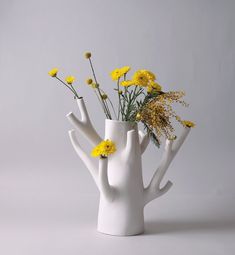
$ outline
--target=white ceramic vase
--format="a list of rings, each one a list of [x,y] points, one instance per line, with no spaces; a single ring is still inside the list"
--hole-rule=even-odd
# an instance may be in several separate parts
[[[169,166],[175,155],[183,143],[191,128],[184,128],[181,136],[176,140],[166,140],[165,149],[162,160],[147,188],[143,184],[141,156],[145,150],[149,142],[148,136],[139,131],[136,123],[130,122],[125,122],[113,120],[105,120],[105,139],[111,139],[115,144],[117,149],[115,153],[106,158],[99,159],[98,167],[94,164],[89,155],[85,153],[78,141],[74,130],[69,131],[71,141],[75,150],[90,172],[100,192],[100,199],[98,219],[98,231],[107,234],[121,236],[142,234],[144,231],[144,206],[152,200],[166,193],[173,184],[169,181],[160,189],[160,184]],[[86,137],[92,146],[95,146],[102,140],[92,125],[84,103],[83,99],[77,99],[78,105],[81,115],[81,120],[78,120],[72,112],[66,115],[75,128]]]

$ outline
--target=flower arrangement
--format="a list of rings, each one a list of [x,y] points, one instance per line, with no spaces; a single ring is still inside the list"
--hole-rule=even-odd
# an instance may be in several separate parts
[[[77,102],[81,116],[80,120],[71,112],[66,115],[68,119],[75,129],[69,130],[69,136],[73,147],[93,178],[100,194],[99,214],[97,228],[100,233],[125,236],[143,233],[144,229],[144,207],[151,201],[165,194],[172,187],[172,182],[168,180],[165,184],[161,184],[165,174],[172,161],[184,142],[195,123],[188,120],[184,120],[174,111],[174,102],[184,106],[189,106],[183,101],[184,91],[165,91],[159,83],[155,74],[149,70],[141,69],[130,75],[131,69],[128,65],[114,69],[110,74],[111,78],[114,83],[114,90],[117,101],[117,105],[113,103],[110,96],[106,93],[98,81],[93,64],[91,52],[86,52],[85,57],[89,63],[93,77],[86,79],[87,85],[92,89],[105,115],[105,140],[97,133],[91,121],[83,98],[75,85],[76,78],[71,75],[62,79],[58,76],[59,70],[55,68],[48,72],[50,76],[56,79],[70,91]],[[162,137],[165,137],[165,145],[162,158],[148,185],[144,185],[143,179],[141,158],[147,147],[150,139],[159,147]],[[98,157],[98,162],[93,162],[80,143],[75,130],[85,137],[92,147],[91,156]],[[178,121],[183,127],[182,133],[176,138],[174,131],[173,120]],[[139,130],[138,123],[143,123],[145,133]]]
[[[103,89],[97,79],[90,52],[86,52],[84,56],[88,60],[93,77],[86,80],[87,85],[91,87],[94,92],[103,111],[107,119],[114,119],[122,121],[141,122],[144,126],[146,132],[156,146],[160,147],[160,140],[162,136],[168,139],[175,139],[174,130],[172,120],[174,119],[184,126],[190,128],[196,126],[193,122],[186,120],[182,120],[176,113],[173,108],[173,103],[178,103],[184,106],[189,106],[182,98],[184,97],[185,93],[181,91],[164,91],[158,82],[155,74],[148,70],[137,70],[129,80],[128,76],[131,69],[128,65],[114,69],[110,74],[112,79],[116,84],[114,89],[118,99],[118,103],[116,111],[113,102],[108,95]],[[73,76],[67,76],[64,81],[58,77],[58,69],[54,68],[47,73],[52,77],[55,78],[72,92],[75,99],[79,99],[82,98],[74,87],[75,77]],[[107,140],[102,142],[94,148],[91,154],[93,156],[107,157],[110,154],[115,152],[115,144],[111,141]]]

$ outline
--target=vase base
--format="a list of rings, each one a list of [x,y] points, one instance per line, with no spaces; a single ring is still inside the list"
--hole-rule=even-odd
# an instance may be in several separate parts
[[[144,229],[140,231],[132,232],[117,232],[119,233],[111,232],[103,231],[99,229],[97,229],[98,232],[105,235],[116,236],[121,236],[119,237],[124,236],[133,236],[140,235],[144,233]]]

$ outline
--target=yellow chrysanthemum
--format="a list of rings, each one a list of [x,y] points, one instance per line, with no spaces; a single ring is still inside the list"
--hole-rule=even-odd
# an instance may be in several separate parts
[[[129,66],[125,66],[121,68],[117,68],[115,69],[110,73],[112,80],[117,80],[119,79],[124,75],[130,70],[130,67]]]
[[[97,157],[101,155],[101,151],[99,146],[96,146],[96,148],[95,146],[91,152],[91,156],[93,157]]]
[[[145,70],[139,70],[134,73],[136,74],[134,74],[132,79],[136,85],[141,86],[147,87],[146,86],[148,85],[149,81],[149,77],[147,73],[146,74]]]
[[[119,79],[122,75],[121,69],[118,68],[114,69],[110,74],[113,81],[114,79],[114,81]]]
[[[155,74],[148,70],[140,70],[143,72],[147,75],[150,81],[155,81],[156,79],[156,78]]]
[[[52,77],[56,77],[56,76],[58,72],[58,68],[54,68],[52,69],[47,73]]]
[[[128,66],[122,66],[124,67],[120,68],[120,73],[121,71],[122,75],[126,74],[129,70],[130,71],[131,68]]]
[[[127,87],[135,84],[135,81],[131,80],[126,80],[128,81],[122,81],[121,84],[122,86]]]
[[[102,157],[106,157],[111,154],[113,154],[116,150],[116,148],[115,143],[108,139],[106,140],[104,140],[95,147],[93,149],[91,153],[92,156],[94,157],[98,157],[98,156]]]
[[[182,125],[186,127],[191,128],[195,127],[195,123],[191,121],[186,120],[182,120],[184,121],[181,121]]]
[[[75,77],[73,76],[67,76],[65,79],[66,82],[71,85],[75,80]]]

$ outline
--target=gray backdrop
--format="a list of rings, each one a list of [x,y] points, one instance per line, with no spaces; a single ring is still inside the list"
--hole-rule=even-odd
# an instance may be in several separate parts
[[[71,127],[64,116],[70,111],[77,112],[76,104],[69,92],[46,74],[53,67],[59,67],[61,77],[72,74],[77,78],[78,91],[85,99],[92,121],[102,136],[104,132],[104,116],[92,91],[84,82],[91,74],[88,63],[83,56],[84,51],[91,51],[99,82],[111,96],[115,84],[110,80],[109,72],[114,68],[129,64],[133,70],[143,68],[151,70],[157,74],[159,82],[165,90],[186,90],[186,101],[190,103],[189,109],[176,108],[182,117],[196,121],[197,126],[191,133],[169,169],[165,180],[169,179],[175,184],[167,196],[180,195],[230,197],[235,196],[234,180],[235,176],[234,161],[234,126],[235,120],[233,103],[235,92],[234,86],[235,74],[235,33],[234,29],[235,19],[234,13],[235,1],[204,0],[154,1],[126,0],[112,1],[104,0],[54,1],[0,0],[0,84],[1,88],[0,97],[1,128],[0,137],[0,188],[2,205],[1,212],[3,216],[11,213],[19,215],[20,211],[14,213],[18,205],[24,205],[27,210],[33,210],[31,206],[43,201],[50,205],[57,201],[71,201],[81,194],[97,194],[96,188],[88,172],[73,150],[67,132]],[[144,183],[148,182],[159,161],[162,151],[150,145],[145,153],[143,160]],[[89,152],[90,148],[82,138],[83,143]],[[65,208],[67,202],[62,202]]]

